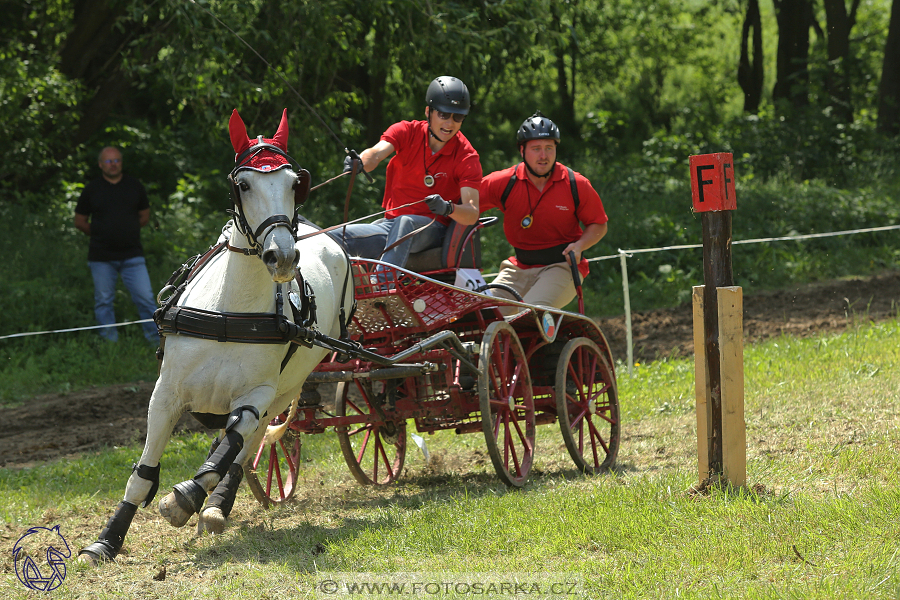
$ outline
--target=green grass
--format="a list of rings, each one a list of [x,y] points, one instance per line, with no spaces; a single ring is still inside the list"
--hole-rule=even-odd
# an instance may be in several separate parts
[[[139,511],[118,563],[91,570],[69,563],[69,576],[54,598],[232,598],[328,597],[319,586],[330,577],[342,585],[384,582],[409,585],[436,580],[485,584],[507,576],[535,586],[573,580],[578,593],[531,597],[630,598],[900,598],[900,476],[896,467],[900,443],[900,370],[900,320],[858,327],[842,335],[803,339],[782,338],[745,348],[748,487],[694,495],[686,493],[697,480],[692,360],[664,360],[637,366],[632,375],[619,368],[619,386],[624,424],[617,472],[588,479],[573,471],[555,426],[540,427],[533,477],[523,490],[510,491],[496,481],[480,435],[437,434],[426,438],[435,461],[428,466],[411,444],[405,474],[396,485],[380,489],[356,485],[348,474],[333,434],[305,436],[299,487],[296,500],[265,512],[245,490],[240,492],[229,530],[221,537],[196,537],[191,529],[173,530],[151,509]],[[120,496],[138,447],[116,449],[26,469],[0,471],[0,513],[4,543],[10,547],[29,526],[58,524],[74,549],[93,541]],[[161,491],[189,476],[205,458],[209,438],[197,434],[173,439],[164,455]],[[23,594],[6,553],[0,592],[12,598]],[[168,573],[164,581],[152,580],[164,565]],[[473,597],[432,594],[426,597]]]
[[[0,366],[0,406],[10,407],[41,393],[63,393],[86,388],[92,385],[156,380],[159,365],[155,353],[156,348],[146,341],[139,326],[121,328],[119,341],[115,343],[106,342],[90,331],[66,334],[48,334],[40,337],[53,337],[53,343],[33,338],[7,340]]]

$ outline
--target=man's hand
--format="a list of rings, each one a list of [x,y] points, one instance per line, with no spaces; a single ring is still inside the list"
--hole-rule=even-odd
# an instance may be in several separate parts
[[[343,172],[348,172],[352,171],[353,167],[353,163],[354,159],[349,155],[347,155],[344,160],[344,165]],[[362,171],[362,164],[357,168],[357,172]]]
[[[575,253],[575,264],[580,263],[582,256],[582,252],[578,246],[577,242],[570,243],[563,251],[562,254],[564,255],[566,262],[571,264],[570,257],[570,253]]]
[[[453,213],[454,207],[453,203],[446,201],[438,194],[433,194],[426,197],[425,201],[432,213],[439,216],[447,216]]]

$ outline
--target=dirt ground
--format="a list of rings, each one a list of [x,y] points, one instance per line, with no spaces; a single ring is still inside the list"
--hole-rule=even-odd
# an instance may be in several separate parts
[[[0,466],[21,467],[97,449],[104,446],[115,446],[143,440],[146,424],[146,409],[154,382],[144,382],[89,389],[61,395],[45,395],[36,397],[13,409],[0,409]],[[753,342],[783,335],[799,337],[830,332],[840,332],[864,322],[876,322],[897,316],[900,297],[900,273],[889,273],[874,277],[836,281],[744,296],[744,326],[745,342]],[[636,313],[632,315],[635,362],[648,362],[663,357],[688,356],[693,354],[691,306],[686,304],[677,308]],[[599,319],[599,324],[607,337],[615,357],[624,361],[626,354],[626,329],[624,317]],[[203,430],[200,425],[187,415],[178,423],[177,430]]]

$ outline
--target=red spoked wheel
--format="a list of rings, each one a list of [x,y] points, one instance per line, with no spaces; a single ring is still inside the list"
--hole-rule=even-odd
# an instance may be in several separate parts
[[[568,342],[564,347],[558,362],[555,385],[557,409],[561,430],[568,451],[579,470],[585,473],[595,474],[609,470],[615,465],[619,444],[619,406],[615,379],[609,363],[596,344],[588,338],[577,338]]]
[[[244,466],[245,479],[255,498],[266,508],[273,504],[280,504],[292,498],[296,489],[297,476],[301,445],[300,434],[288,428],[280,440],[270,444],[264,439],[250,464]],[[283,424],[284,414],[272,420],[271,426]]]
[[[407,441],[405,421],[395,422],[384,422],[373,409],[374,395],[371,382],[362,383],[357,380],[353,382],[342,382],[338,384],[336,394],[336,412],[339,417],[365,415],[369,417],[365,422],[335,429],[343,455],[351,473],[361,485],[387,485],[397,481],[404,466]],[[348,393],[352,384],[361,393],[361,399],[350,398]]]
[[[483,429],[489,454],[497,474],[505,484],[515,487],[521,487],[527,479],[534,458],[536,419],[530,372],[520,340],[512,326],[504,321],[497,321],[488,326],[482,339],[479,362],[478,391]]]

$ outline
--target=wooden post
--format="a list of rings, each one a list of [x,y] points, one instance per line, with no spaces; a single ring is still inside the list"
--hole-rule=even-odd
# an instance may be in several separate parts
[[[704,308],[704,286],[694,286],[693,291],[693,334],[695,361],[695,386],[697,429],[698,459],[698,468],[699,482],[703,482],[710,476],[709,459],[709,424],[711,424],[708,373],[705,346]]]
[[[708,372],[707,356],[704,345],[707,335],[705,329],[704,286],[694,286],[693,291],[693,335],[695,350],[695,382],[698,455],[698,476],[701,483],[718,474],[723,474],[726,480],[737,487],[746,483],[746,438],[744,416],[743,349],[742,311],[742,291],[740,287],[722,287],[717,290],[718,305],[716,312],[718,317],[721,400],[720,419],[713,421],[711,406],[711,390]],[[710,448],[713,428],[721,432],[721,470],[710,469]],[[712,427],[717,422],[721,427]]]
[[[723,457],[722,468],[726,480],[734,486],[743,486],[746,482],[746,428],[744,414],[743,339],[742,314],[742,291],[740,287],[721,287],[717,290],[718,300],[720,375],[722,406],[721,423],[723,445],[722,450]]]
[[[740,419],[743,424],[742,313],[742,303],[729,298],[723,315],[717,290],[724,288],[733,289],[733,278],[731,252],[732,240],[732,211],[736,209],[732,154],[721,153],[690,157],[693,209],[701,214],[703,238],[704,286],[694,287],[694,320],[695,362],[698,429],[698,461],[701,482],[737,469],[725,465],[738,464],[725,456],[724,447],[744,443],[743,428],[735,440],[726,440],[726,435],[733,433],[736,407],[729,404],[723,409],[723,371],[728,382],[727,391],[740,389]],[[727,322],[728,329],[728,365],[722,364],[723,350],[720,343],[720,325]],[[735,319],[739,327],[740,366],[734,366],[735,349],[734,338]],[[727,433],[723,428],[723,415],[727,415],[732,425]],[[734,485],[741,485],[746,475],[742,474],[737,477],[740,481],[731,480]],[[734,372],[735,367],[740,372],[739,378]],[[740,379],[740,387],[733,382]]]
[[[704,290],[704,329],[705,333],[704,346],[706,358],[710,405],[709,410],[711,427],[708,432],[709,438],[709,469],[712,474],[723,473],[722,438],[721,424],[722,420],[721,368],[719,352],[719,333],[717,288],[733,285],[731,254],[732,228],[731,212],[703,212],[701,218],[703,234]]]

